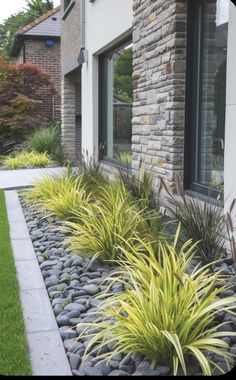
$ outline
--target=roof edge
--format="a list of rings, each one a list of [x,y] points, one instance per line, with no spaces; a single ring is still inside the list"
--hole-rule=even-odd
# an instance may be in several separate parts
[[[59,6],[52,9],[43,15],[42,15],[33,21],[17,31],[15,34],[12,44],[10,48],[10,53],[9,51],[10,56],[15,57],[16,57],[22,45],[24,33],[28,32],[31,29],[55,14],[60,11],[60,6]]]

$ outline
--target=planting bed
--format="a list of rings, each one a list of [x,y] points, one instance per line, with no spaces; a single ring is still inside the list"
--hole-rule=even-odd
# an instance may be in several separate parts
[[[117,355],[108,364],[103,361],[96,361],[96,351],[82,363],[82,357],[88,343],[87,337],[79,341],[76,339],[82,331],[82,327],[75,327],[79,322],[94,322],[97,315],[88,315],[88,312],[96,312],[96,308],[101,301],[95,298],[107,289],[108,282],[101,282],[115,268],[98,262],[98,261],[72,254],[65,240],[67,234],[57,230],[62,223],[53,217],[47,217],[43,214],[34,210],[31,205],[23,206],[24,214],[41,271],[64,344],[72,371],[75,376],[98,376],[107,375],[114,376],[137,375],[172,375],[170,366],[157,366],[152,370],[148,361],[144,358],[137,354],[127,355]],[[236,331],[236,317],[223,312],[219,317],[219,323],[225,320],[232,320],[231,326],[225,327],[225,331]],[[197,363],[189,361],[189,374],[200,375],[201,370]],[[236,353],[236,337],[225,337],[224,339],[230,346],[230,352]],[[113,285],[112,292],[116,293],[122,291],[122,283]],[[222,297],[236,293],[236,285],[231,289],[221,294]],[[232,274],[232,268],[224,263],[220,265],[226,273]],[[222,358],[214,356],[215,360],[222,364]],[[103,350],[112,349],[108,344]],[[221,374],[216,368],[214,375]],[[224,326],[220,329],[224,331]]]

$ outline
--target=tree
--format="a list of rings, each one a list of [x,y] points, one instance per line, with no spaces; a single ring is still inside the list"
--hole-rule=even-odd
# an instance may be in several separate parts
[[[52,82],[49,76],[37,67],[31,64],[18,64],[6,61],[6,59],[0,56],[0,146],[2,146],[6,139],[9,139],[13,136],[17,140],[28,131],[45,121],[47,121],[40,111],[40,106],[42,102],[40,99],[40,88],[47,88],[48,96],[53,95],[56,91]]]
[[[131,48],[124,49],[119,55],[115,62],[115,66],[114,89],[114,95],[116,99],[129,103],[132,103],[133,99],[132,73],[133,72],[132,63],[132,48],[130,47]]]
[[[9,54],[10,50],[13,40],[14,36],[17,31],[33,21],[53,8],[53,0],[26,0],[26,8],[12,15],[5,20],[0,26],[0,55],[4,56],[10,60],[10,56]]]

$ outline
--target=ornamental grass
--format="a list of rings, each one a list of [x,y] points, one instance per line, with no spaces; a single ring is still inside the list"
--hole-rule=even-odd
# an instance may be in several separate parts
[[[100,186],[98,189],[97,201],[93,203],[87,203],[87,205],[79,208],[75,214],[78,220],[77,223],[67,222],[65,229],[70,235],[68,241],[73,252],[83,255],[93,256],[102,261],[107,260],[109,261],[118,259],[121,253],[121,247],[124,241],[128,241],[131,244],[138,245],[137,235],[149,241],[153,241],[158,238],[165,241],[164,225],[159,223],[160,218],[157,212],[147,212],[146,208],[141,209],[137,201],[131,201],[129,193],[123,184],[114,181],[105,186]]]
[[[110,287],[117,282],[124,284],[124,291],[114,295],[108,291],[107,296],[96,312],[97,320],[92,323],[79,323],[84,329],[78,339],[89,338],[83,360],[93,351],[94,344],[98,350],[97,359],[111,360],[114,356],[120,353],[130,354],[135,352],[141,354],[149,360],[152,368],[158,365],[172,365],[172,370],[174,375],[178,374],[180,369],[186,376],[193,362],[198,362],[204,375],[211,375],[213,370],[217,367],[222,373],[226,371],[221,366],[212,356],[216,354],[225,362],[229,370],[232,365],[233,354],[226,351],[230,347],[222,338],[226,336],[236,336],[236,332],[220,331],[221,326],[225,326],[231,322],[216,323],[217,314],[224,312],[235,313],[236,296],[220,298],[219,294],[224,290],[228,289],[221,274],[212,272],[207,265],[203,267],[197,266],[191,273],[187,273],[187,269],[198,247],[189,240],[179,248],[179,234],[180,228],[178,228],[173,244],[159,242],[157,250],[153,250],[153,245],[137,238],[143,248],[142,252],[127,241],[120,248],[123,254],[119,261],[121,268],[115,271],[107,280],[111,281]],[[111,348],[110,352],[101,349],[108,344]],[[95,328],[100,330],[94,332]]]
[[[9,169],[15,169],[31,167],[38,168],[42,167],[46,167],[53,164],[54,162],[47,153],[38,153],[33,151],[27,152],[28,151],[23,151],[21,152],[16,154],[12,154],[5,157],[2,157],[1,161],[4,167],[8,168]]]

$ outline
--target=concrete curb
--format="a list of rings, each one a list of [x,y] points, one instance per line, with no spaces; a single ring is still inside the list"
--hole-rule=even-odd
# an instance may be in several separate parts
[[[36,257],[19,200],[18,195],[16,191],[5,191],[5,196],[10,232],[11,242],[16,269],[20,291],[20,295],[27,338],[28,342],[32,372],[33,376],[72,376],[71,370],[61,337],[42,276]]]

